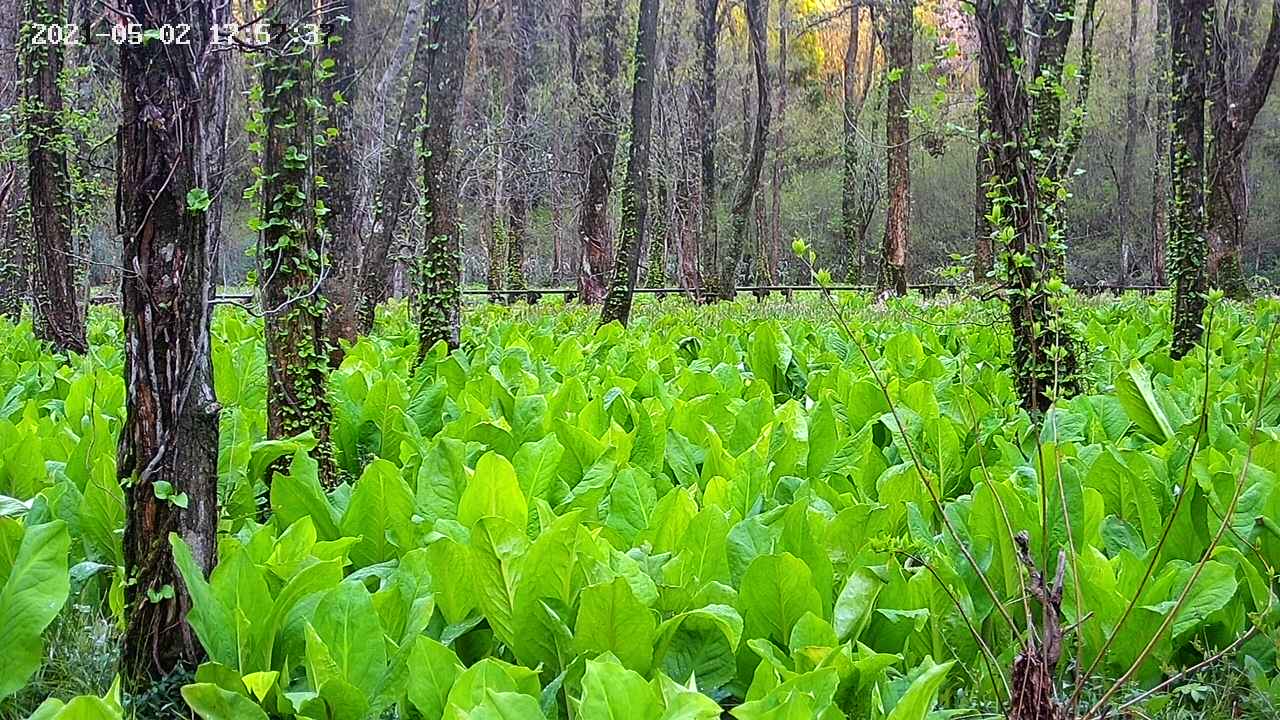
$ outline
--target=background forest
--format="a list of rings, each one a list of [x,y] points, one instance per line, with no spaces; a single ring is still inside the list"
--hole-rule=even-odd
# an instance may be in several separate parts
[[[529,4],[529,17],[517,17],[517,3],[482,0],[475,9],[457,126],[465,283],[505,279],[510,227],[527,225],[519,255],[522,272],[532,287],[572,286],[585,260],[578,239],[584,205],[605,200],[606,244],[617,234],[620,181],[628,142],[625,103],[635,55],[629,35],[638,8],[635,0],[541,0]],[[775,280],[808,281],[786,251],[794,237],[805,238],[825,266],[846,270],[861,247],[861,280],[876,281],[886,208],[885,14],[863,9],[856,34],[836,0],[773,0],[767,21],[771,119],[764,166],[749,228],[751,246],[784,259]],[[1168,184],[1161,140],[1168,95],[1156,1],[1097,0],[1094,21],[1093,79],[1067,212],[1067,280],[1074,284],[1164,285],[1154,253],[1167,239],[1167,209],[1158,201]],[[907,270],[911,283],[943,283],[973,264],[978,42],[971,13],[960,0],[926,0],[916,4],[910,106],[911,195]],[[698,157],[700,57],[696,0],[675,0],[663,6],[657,53],[651,226],[663,252],[644,255],[654,285],[690,286],[702,200]],[[396,127],[423,12],[423,0],[362,2],[348,31],[357,74],[351,100],[360,237],[371,235],[378,185],[396,162]],[[67,117],[77,194],[77,254],[95,284],[113,285],[118,255],[113,200],[118,81],[113,45],[72,46],[67,55]],[[749,152],[757,104],[745,14],[738,3],[718,4],[715,136],[719,225],[727,228],[728,205]],[[257,81],[248,54],[227,53],[227,81],[233,93],[226,141],[226,171],[217,184],[225,200],[218,280],[229,287],[247,283],[255,266],[254,202],[243,197],[256,163],[245,99]],[[1246,218],[1242,261],[1244,274],[1268,285],[1280,278],[1280,216],[1271,211],[1279,201],[1280,116],[1272,98],[1253,126],[1245,153]],[[1237,24],[1230,42],[1231,62],[1246,72],[1260,54],[1269,19],[1264,2],[1226,3]],[[409,197],[394,228],[395,290],[403,295],[422,220],[421,206]],[[841,139],[850,39],[856,43],[851,76],[856,116],[849,149]],[[852,153],[853,243],[845,241],[842,192],[846,152]],[[96,1],[69,0],[66,13],[75,24],[109,15]],[[0,46],[12,48],[16,0],[0,12]],[[7,170],[22,152],[11,111]],[[16,66],[8,63],[0,101],[16,96]],[[12,223],[23,194],[20,185],[3,196]],[[247,4],[236,16],[252,16]]]

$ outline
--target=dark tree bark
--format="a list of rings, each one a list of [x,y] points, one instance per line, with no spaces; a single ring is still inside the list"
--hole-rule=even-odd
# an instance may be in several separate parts
[[[1250,133],[1258,113],[1266,101],[1280,61],[1280,0],[1273,0],[1271,22],[1266,40],[1252,73],[1245,74],[1246,39],[1238,15],[1242,9],[1228,3],[1222,24],[1225,28],[1214,45],[1211,117],[1212,136],[1208,207],[1209,284],[1236,300],[1249,295],[1241,262],[1248,216],[1249,195],[1246,182],[1247,148]]]
[[[1154,285],[1161,286],[1166,285],[1166,251],[1169,238],[1169,154],[1170,94],[1169,9],[1168,0],[1155,0],[1157,15],[1157,32],[1154,45],[1153,72],[1156,80],[1155,97],[1155,117],[1152,123],[1154,155],[1152,169],[1152,227],[1151,280]]]
[[[788,70],[787,72],[789,9],[788,0],[779,0],[778,25],[779,48],[778,55],[778,97],[774,136],[774,153],[771,183],[772,193],[771,212],[769,223],[768,241],[761,243],[765,284],[773,285],[779,282],[783,258],[782,251],[782,186],[784,182],[785,121],[787,106]],[[851,11],[855,16],[857,11]]]
[[[422,133],[424,194],[427,210],[426,235],[421,263],[418,305],[419,362],[437,342],[444,341],[451,350],[459,346],[461,311],[461,242],[456,190],[456,160],[452,142],[453,126],[462,92],[468,36],[467,32],[468,14],[467,0],[429,0],[432,20],[431,67],[431,86],[426,99],[426,119]]]
[[[987,115],[992,176],[987,190],[993,193],[994,215],[1001,219],[994,231],[1011,230],[1008,243],[1004,249],[1008,304],[1013,340],[1012,364],[1023,407],[1044,412],[1052,404],[1055,389],[1061,394],[1073,393],[1077,363],[1074,343],[1046,289],[1054,275],[1046,209],[1040,188],[1041,176],[1032,155],[1037,146],[1033,103],[1020,70],[1025,65],[1026,49],[1023,33],[1024,0],[978,0],[975,17],[980,39],[984,105]],[[1052,667],[1047,681],[1052,685]]]
[[[608,203],[613,181],[612,176],[618,138],[617,126],[620,109],[616,84],[621,64],[621,55],[618,39],[618,26],[621,21],[622,9],[620,0],[609,0],[607,8],[595,21],[602,51],[600,71],[594,82],[588,80],[581,66],[582,57],[574,64],[575,80],[582,115],[579,154],[585,174],[578,224],[582,258],[577,283],[580,300],[585,303],[600,303],[605,296],[607,275],[613,258],[613,250],[608,215]]]
[[[324,181],[317,189],[317,199],[327,211],[324,217],[325,254],[328,262],[321,290],[326,303],[324,323],[332,367],[336,367],[342,360],[341,341],[354,342],[358,334],[356,289],[358,285],[361,237],[359,210],[361,194],[354,121],[354,105],[358,88],[355,48],[358,26],[354,19],[358,12],[353,0],[341,0],[327,8],[323,24],[324,42],[319,51],[321,80],[319,84],[319,101],[327,110],[325,142],[317,151],[318,166]]]
[[[859,7],[849,9],[850,19],[842,77],[843,101],[843,117],[842,156],[843,162],[842,185],[842,212],[841,223],[842,243],[847,256],[846,281],[853,283],[861,283],[861,268],[863,249],[859,244],[857,200],[859,182],[858,121],[866,96],[859,93],[857,81],[861,15]],[[866,67],[866,73],[870,73],[872,68]]]
[[[429,22],[423,22],[418,33],[412,64],[403,97],[394,141],[379,180],[372,232],[363,249],[359,286],[358,334],[367,334],[372,330],[377,306],[390,297],[393,267],[391,251],[401,217],[409,207],[409,192],[414,172],[414,143],[422,123],[422,111],[429,75],[431,30]]]
[[[1174,289],[1172,354],[1176,359],[1186,355],[1201,338],[1203,313],[1206,305],[1207,273],[1206,211],[1204,194],[1205,170],[1204,108],[1206,97],[1206,78],[1208,71],[1206,16],[1212,17],[1214,0],[1169,0],[1172,67],[1170,166],[1172,191],[1171,230],[1169,253]]]
[[[699,252],[698,293],[703,302],[716,299],[724,294],[719,282],[726,262],[719,243],[717,223],[717,182],[715,153],[716,131],[718,33],[717,13],[719,0],[698,0],[697,32],[700,51],[700,83],[696,83],[693,101],[694,117],[693,125],[700,131],[699,142],[701,199],[698,245]]]
[[[329,362],[328,343],[324,328],[324,302],[319,292],[324,272],[324,248],[317,227],[313,137],[314,117],[309,101],[313,94],[314,50],[304,42],[302,26],[313,10],[310,0],[276,0],[269,8],[270,49],[264,63],[262,80],[266,134],[264,145],[260,249],[258,253],[266,317],[265,332],[268,361],[268,437],[275,439],[311,432],[317,440],[315,452],[323,483],[336,483],[329,439],[330,416],[326,386]]]
[[[635,69],[631,113],[631,143],[622,198],[620,240],[615,267],[601,315],[601,324],[616,321],[625,326],[628,321],[637,280],[640,253],[644,244],[648,206],[650,152],[659,0],[641,0],[635,47]]]
[[[1140,10],[1140,0],[1130,0],[1126,73],[1125,112],[1125,137],[1117,183],[1117,194],[1119,218],[1119,260],[1117,284],[1124,287],[1133,276],[1132,242],[1137,233],[1134,184],[1137,145],[1139,125],[1137,87],[1138,18]]]
[[[60,24],[65,22],[62,0],[26,0],[20,47],[22,66],[28,193],[33,241],[33,285],[36,335],[60,352],[87,352],[84,308],[79,303],[74,269],[73,222],[73,200],[67,160],[67,139],[61,120],[64,104],[59,79],[63,69],[64,45],[32,42],[37,25]]]
[[[20,232],[19,219],[20,209],[26,204],[26,185],[21,166],[16,158],[5,157],[0,163],[0,316],[16,322],[20,319],[22,307],[29,290],[27,260],[29,254],[24,246],[25,233]],[[0,69],[0,113],[6,114],[9,120],[2,129],[12,137],[19,137],[22,133],[17,111],[20,82],[17,47],[18,33],[19,0],[3,0],[0,4],[0,51],[7,53]]]
[[[731,209],[731,241],[720,279],[720,300],[732,300],[736,294],[736,286],[747,243],[749,215],[759,187],[769,129],[771,110],[768,62],[768,36],[765,26],[768,14],[768,0],[743,0],[746,10],[750,49],[756,84],[756,108],[754,130],[746,163]]]
[[[193,603],[174,563],[168,538],[174,532],[185,541],[200,569],[207,574],[216,562],[218,405],[213,395],[209,330],[218,229],[210,220],[212,206],[189,201],[208,192],[216,168],[206,162],[220,138],[226,86],[222,71],[223,54],[205,44],[213,26],[227,21],[227,5],[210,0],[130,0],[126,7],[143,29],[189,24],[194,44],[179,53],[158,42],[121,46],[121,109],[117,211],[123,243],[124,272],[121,291],[125,338],[126,420],[120,436],[118,474],[126,490],[125,566],[126,625],[120,671],[130,692],[143,692],[152,682],[180,669],[192,670],[204,654],[185,618]],[[171,598],[161,596],[165,586],[174,589]],[[159,498],[165,483],[171,499]],[[203,195],[217,204],[217,195]],[[172,498],[185,496],[185,505]]]
[[[988,118],[989,114],[986,97],[981,97],[983,90],[991,84],[991,79],[985,76],[987,66],[980,62],[978,70],[979,74],[979,101],[976,113],[978,138],[976,147],[975,168],[975,245],[974,278],[975,282],[984,282],[994,269],[994,256],[992,235],[993,227],[989,218],[992,208],[988,189],[994,170],[992,166],[992,151]]]
[[[889,194],[879,285],[880,289],[890,289],[898,295],[905,295],[907,290],[906,264],[910,233],[911,211],[910,126],[911,79],[913,68],[914,17],[913,12],[914,0],[892,0],[889,6],[887,51],[888,75],[886,130],[887,185]]]
[[[529,98],[533,85],[533,46],[536,41],[533,0],[512,0],[509,19],[512,80],[508,103],[509,117],[514,139],[510,154],[513,177],[509,178],[507,234],[507,274],[508,300],[513,302],[522,297],[533,301],[531,294],[520,292],[527,289],[525,270],[525,249],[527,238],[531,191],[528,136],[528,114]]]
[[[486,205],[487,222],[485,228],[486,248],[488,259],[486,279],[486,286],[490,293],[490,302],[498,302],[502,299],[499,291],[503,288],[505,271],[504,263],[506,255],[506,226],[500,210],[504,207],[503,193],[504,189],[504,161],[501,143],[495,143],[494,179],[492,201]]]

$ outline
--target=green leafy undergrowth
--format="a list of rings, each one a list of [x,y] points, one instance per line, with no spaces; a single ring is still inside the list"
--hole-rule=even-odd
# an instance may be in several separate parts
[[[573,308],[484,308],[470,315],[459,353],[433,348],[416,371],[412,325],[402,308],[381,317],[377,333],[352,345],[330,380],[333,447],[343,483],[329,493],[319,483],[309,437],[266,441],[261,328],[245,314],[223,310],[214,321],[215,384],[223,409],[219,473],[223,516],[218,568],[202,579],[179,539],[172,548],[195,603],[188,619],[209,656],[182,695],[202,718],[716,718],[879,718],[923,720],[937,709],[998,711],[1008,699],[1008,670],[1038,612],[1012,538],[1026,531],[1036,565],[1052,576],[1060,549],[1065,557],[1063,688],[1100,656],[1096,681],[1120,676],[1141,656],[1133,694],[1258,629],[1232,656],[1258,693],[1273,693],[1277,676],[1274,571],[1280,560],[1280,401],[1274,376],[1258,406],[1272,302],[1218,311],[1205,353],[1169,359],[1166,308],[1142,298],[1078,303],[1070,310],[1089,346],[1087,392],[1034,419],[1020,410],[1006,363],[1010,342],[997,308],[973,301],[896,299],[880,307],[854,296],[838,298],[856,339],[813,303],[740,303],[697,309],[672,301],[641,305],[632,328],[595,327],[593,313]],[[95,317],[94,354],[61,365],[33,342],[26,326],[0,328],[0,384],[13,388],[0,406],[0,541],[43,532],[63,539],[44,554],[58,578],[20,595],[55,614],[67,595],[119,613],[123,495],[113,463],[124,398],[116,330],[106,312]],[[41,659],[40,628],[26,622],[26,658]],[[858,344],[887,385],[887,400]],[[1206,557],[1225,516],[1228,532]],[[1207,379],[1207,424],[1199,423]]]

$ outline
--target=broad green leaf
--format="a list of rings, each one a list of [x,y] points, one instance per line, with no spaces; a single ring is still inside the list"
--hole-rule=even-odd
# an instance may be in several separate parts
[[[739,593],[739,607],[742,612],[748,637],[767,637],[784,648],[787,644],[796,621],[807,612],[822,615],[822,600],[813,584],[812,575],[807,565],[789,553],[776,555],[763,555],[755,559],[744,574]]]
[[[574,633],[575,644],[579,652],[592,653],[611,652],[626,667],[641,673],[647,673],[652,659],[656,628],[656,622],[653,613],[637,599],[626,579],[618,578],[609,583],[590,586],[583,590]]]
[[[231,692],[212,684],[201,683],[184,686],[181,691],[183,698],[196,714],[204,720],[268,720],[268,715],[255,703],[247,697]]]
[[[603,660],[588,660],[582,683],[582,696],[579,717],[597,720],[652,720],[661,716],[662,712],[657,695],[642,676],[614,661]]]
[[[0,588],[0,649],[0,700],[16,692],[40,666],[43,656],[42,632],[55,618],[65,603],[69,589],[67,560],[70,538],[65,524],[61,520],[27,527],[9,567],[8,574]],[[0,519],[0,526],[17,522],[10,519]]]
[[[889,713],[886,720],[926,720],[933,705],[939,689],[954,661],[934,665],[931,660],[926,660],[925,669],[911,684]]]
[[[487,452],[477,463],[476,468],[461,496],[458,512],[458,520],[463,526],[472,527],[483,518],[492,517],[501,518],[517,528],[524,528],[527,520],[528,504],[516,475],[515,469],[507,459],[495,452]]]

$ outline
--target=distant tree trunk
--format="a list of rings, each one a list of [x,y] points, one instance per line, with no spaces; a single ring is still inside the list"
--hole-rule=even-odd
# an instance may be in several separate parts
[[[312,153],[314,120],[310,103],[314,90],[313,78],[314,52],[304,41],[301,27],[311,15],[312,3],[308,0],[276,0],[269,8],[270,50],[263,66],[263,112],[266,124],[263,164],[261,234],[258,254],[266,318],[265,333],[268,361],[268,438],[288,438],[310,430],[318,442],[314,452],[321,469],[322,482],[335,483],[329,434],[330,417],[326,386],[329,359],[322,298],[319,294],[324,264],[323,248],[316,221],[315,167]]]
[[[701,195],[701,216],[699,224],[699,269],[698,278],[700,297],[704,302],[718,298],[724,294],[719,282],[726,260],[718,243],[715,145],[716,131],[718,30],[717,15],[719,0],[697,0],[699,12],[697,23],[700,52],[700,83],[695,85],[693,125],[700,130],[699,144]]]
[[[648,252],[645,285],[652,288],[667,287],[666,259],[668,242],[670,238],[669,207],[670,195],[666,176],[664,172],[658,177],[655,190],[652,194],[653,198],[647,242]]]
[[[6,157],[0,160],[0,316],[16,322],[20,319],[23,303],[29,291],[27,258],[29,254],[24,246],[26,233],[20,232],[19,214],[26,201],[26,184],[21,166],[16,158]],[[0,5],[0,48],[13,51],[13,55],[5,58],[0,70],[0,113],[9,119],[0,130],[12,137],[20,137],[22,133],[18,112],[20,80],[17,49],[18,37],[19,0],[1,0]]]
[[[608,215],[608,204],[613,182],[612,175],[618,139],[618,124],[619,106],[617,84],[621,63],[621,55],[618,39],[618,28],[622,15],[621,0],[609,0],[608,7],[596,20],[601,48],[600,71],[597,82],[589,82],[581,69],[581,57],[577,66],[579,77],[576,86],[581,103],[582,129],[579,152],[585,173],[578,226],[582,257],[577,282],[580,301],[591,304],[602,302],[606,291],[607,274],[614,257]]]
[[[505,222],[502,216],[504,183],[504,161],[501,143],[494,143],[495,156],[494,181],[492,202],[485,207],[488,220],[484,229],[486,237],[486,247],[488,259],[486,286],[490,293],[490,302],[497,302],[501,300],[499,293],[503,286],[506,251],[506,237]]]
[[[1045,286],[1053,276],[1047,219],[1039,185],[1041,177],[1032,156],[1038,142],[1033,132],[1035,122],[1031,98],[1022,72],[1026,56],[1023,28],[1024,0],[978,0],[975,16],[980,39],[984,103],[990,140],[992,180],[988,185],[1000,223],[994,231],[1010,230],[1004,251],[1009,315],[1013,338],[1012,364],[1023,408],[1045,412],[1053,402],[1055,389],[1065,395],[1075,390],[1076,367],[1075,344]],[[1051,687],[1053,667],[1044,667],[1047,682]]]
[[[1130,0],[1126,76],[1125,113],[1125,137],[1117,186],[1118,211],[1120,215],[1118,231],[1119,239],[1119,260],[1117,284],[1124,287],[1132,278],[1132,241],[1137,229],[1134,190],[1134,181],[1139,119],[1138,114],[1137,83],[1137,48],[1138,18],[1140,10],[1140,0]]]
[[[913,13],[914,0],[891,0],[888,21],[888,76],[886,134],[888,205],[879,285],[880,289],[892,289],[897,295],[905,295],[907,290],[906,263],[910,234],[911,208],[910,129],[911,78],[913,67],[914,18]]]
[[[1204,117],[1208,63],[1206,48],[1206,17],[1212,18],[1214,0],[1169,0],[1172,61],[1171,140],[1171,181],[1173,198],[1171,212],[1171,235],[1169,252],[1174,290],[1172,354],[1176,359],[1186,355],[1201,338],[1203,312],[1205,308],[1207,249],[1206,239]]]
[[[640,253],[644,243],[648,205],[650,152],[659,0],[640,0],[635,50],[635,69],[631,113],[631,140],[622,203],[618,253],[609,289],[601,314],[601,324],[616,321],[625,326],[628,321],[637,280]]]
[[[373,117],[367,127],[369,154],[372,159],[373,177],[365,179],[370,182],[370,190],[377,190],[372,187],[384,170],[383,162],[387,143],[387,110],[401,97],[399,87],[403,78],[404,66],[415,53],[424,23],[424,12],[426,0],[409,0],[396,44],[378,81],[374,95],[382,100],[373,104]],[[399,140],[398,135],[390,138],[393,142]],[[252,9],[245,12],[251,17]]]
[[[782,186],[784,181],[785,121],[787,106],[788,73],[787,68],[789,11],[788,0],[779,0],[778,25],[779,48],[778,55],[778,99],[774,138],[774,160],[772,172],[772,197],[769,239],[768,243],[762,243],[762,253],[766,259],[763,265],[766,271],[765,284],[779,284],[782,260]],[[856,16],[856,10],[850,11]]]
[[[1161,286],[1166,285],[1166,250],[1169,239],[1169,154],[1170,94],[1169,9],[1168,0],[1155,0],[1157,12],[1157,32],[1154,45],[1153,70],[1156,79],[1155,102],[1155,118],[1152,124],[1154,153],[1152,169],[1152,231],[1151,280],[1154,285]]]
[[[323,219],[327,265],[321,288],[326,303],[324,323],[332,364],[335,368],[343,359],[340,341],[355,342],[358,329],[356,292],[359,274],[361,231],[358,212],[361,194],[353,109],[356,99],[358,73],[354,55],[358,26],[353,18],[359,11],[352,0],[341,0],[328,6],[322,27],[324,39],[319,51],[321,79],[319,83],[319,101],[327,111],[325,141],[317,150],[318,168],[324,179],[323,184],[317,187],[317,199],[328,212]]]
[[[62,0],[26,0],[20,47],[22,63],[25,133],[28,174],[27,178],[33,240],[33,277],[35,330],[38,337],[52,344],[58,352],[87,352],[84,308],[79,304],[73,261],[73,200],[68,168],[66,142],[61,117],[64,106],[59,80],[63,67],[64,45],[51,43],[34,43],[36,25],[60,24],[65,22]]]
[[[426,99],[427,111],[421,139],[423,151],[423,184],[427,212],[426,233],[419,275],[421,284],[418,297],[419,362],[437,342],[444,341],[451,350],[459,347],[461,311],[461,242],[456,190],[456,161],[452,143],[453,126],[462,92],[467,42],[468,0],[430,0],[432,20],[432,83]]]
[[[858,92],[857,79],[858,56],[860,44],[860,8],[854,7],[849,10],[850,16],[849,30],[843,69],[843,141],[842,208],[841,229],[843,246],[846,253],[846,281],[856,284],[861,282],[861,267],[863,250],[858,232],[857,201],[859,178],[859,160],[857,130],[858,118],[866,97]],[[865,72],[872,72],[869,66]]]
[[[213,255],[219,229],[208,222],[217,196],[208,193],[212,169],[204,161],[223,121],[209,110],[223,107],[222,54],[205,45],[212,26],[228,21],[227,4],[208,0],[130,0],[125,6],[144,30],[189,24],[193,41],[187,52],[173,52],[160,42],[121,46],[118,206],[124,265],[132,270],[123,274],[121,291],[125,338],[126,418],[120,437],[118,476],[126,489],[125,566],[126,629],[121,658],[121,674],[130,692],[138,693],[178,669],[193,670],[204,654],[186,619],[193,602],[174,564],[168,537],[173,532],[185,541],[200,569],[207,574],[215,564],[218,512],[217,501],[218,405],[212,389],[210,331]],[[160,594],[163,588],[172,588],[171,598]]]
[[[391,252],[400,218],[407,208],[414,170],[414,145],[422,120],[421,114],[430,72],[431,22],[423,22],[420,28],[410,72],[403,97],[394,142],[380,177],[372,231],[363,251],[360,282],[359,334],[367,334],[372,330],[377,306],[390,297],[393,268]]]
[[[993,227],[989,218],[992,206],[988,193],[988,187],[993,174],[989,122],[985,98],[980,98],[976,113],[976,121],[978,137],[976,145],[975,170],[975,241],[974,282],[985,282],[994,268],[994,257],[992,235]],[[979,77],[979,92],[990,84],[990,78]],[[980,63],[979,74],[983,73],[986,66]]]
[[[1219,34],[1223,41],[1214,44],[1214,74],[1212,111],[1212,160],[1208,204],[1209,283],[1230,297],[1240,299],[1248,295],[1242,262],[1242,251],[1247,227],[1249,196],[1246,183],[1247,147],[1250,133],[1257,114],[1265,103],[1280,60],[1280,0],[1273,0],[1270,28],[1256,66],[1246,78],[1244,70],[1246,34],[1239,26],[1239,8],[1228,4],[1224,21],[1226,31]]]
[[[514,172],[508,197],[507,248],[507,283],[510,301],[514,302],[527,287],[525,272],[525,247],[527,239],[531,184],[527,133],[529,97],[533,82],[533,48],[536,41],[533,4],[536,0],[512,0],[509,19],[512,78],[508,103],[509,114],[514,140],[511,147],[511,166]]]
[[[693,298],[697,297],[699,282],[698,272],[700,225],[703,204],[699,174],[700,166],[700,130],[694,124],[696,90],[690,82],[684,89],[684,99],[688,114],[680,121],[681,132],[678,189],[675,201],[678,224],[677,264],[679,285]]]
[[[771,109],[768,63],[768,35],[765,28],[768,12],[768,0],[744,0],[752,58],[756,83],[756,108],[754,129],[744,171],[731,208],[731,243],[721,276],[720,299],[732,300],[736,294],[736,286],[747,242],[749,215],[759,187],[769,129]]]

